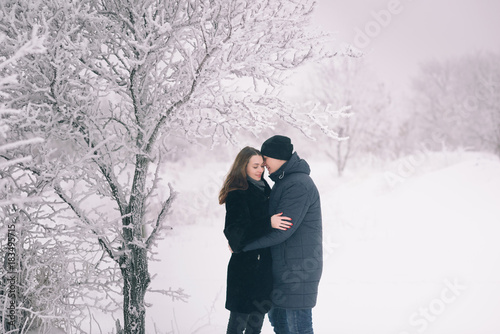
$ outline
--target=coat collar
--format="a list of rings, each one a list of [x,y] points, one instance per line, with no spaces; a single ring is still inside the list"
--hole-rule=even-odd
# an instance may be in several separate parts
[[[295,151],[290,159],[281,166],[278,170],[271,174],[269,176],[272,181],[276,182],[283,179],[287,175],[295,173],[304,173],[308,175],[310,174],[310,168],[307,162],[299,157]]]
[[[263,192],[255,185],[251,182],[248,182],[248,186],[247,190],[253,193],[268,196],[271,190],[269,185],[265,179],[263,177],[262,179],[264,182],[264,190]]]

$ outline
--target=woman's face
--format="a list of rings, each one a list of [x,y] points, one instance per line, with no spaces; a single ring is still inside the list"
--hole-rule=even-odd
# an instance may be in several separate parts
[[[261,180],[262,175],[264,171],[264,167],[263,160],[262,156],[258,155],[253,155],[250,159],[247,165],[246,170],[247,176],[248,176],[253,179],[258,181]]]

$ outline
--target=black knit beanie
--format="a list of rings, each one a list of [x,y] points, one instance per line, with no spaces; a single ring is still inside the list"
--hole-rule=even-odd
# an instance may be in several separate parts
[[[291,139],[285,136],[280,135],[276,135],[266,140],[262,145],[261,150],[262,155],[276,159],[283,160],[289,160],[292,155],[293,147],[291,143]]]

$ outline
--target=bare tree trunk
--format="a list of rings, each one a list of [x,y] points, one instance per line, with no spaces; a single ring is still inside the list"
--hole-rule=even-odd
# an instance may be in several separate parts
[[[342,175],[343,167],[343,157],[341,153],[342,145],[342,141],[338,140],[337,143],[337,160],[336,158],[337,166],[337,172],[339,177],[343,176]]]
[[[124,281],[123,284],[123,293],[124,303],[123,307],[124,325],[123,333],[128,334],[145,334],[145,316],[146,312],[144,302],[145,293],[150,281],[150,277],[148,271],[147,249],[133,245],[129,245],[128,249],[130,253],[127,257],[127,263],[121,270]]]
[[[125,334],[145,334],[145,311],[144,299],[147,288],[150,282],[150,278],[148,270],[148,264],[147,249],[142,236],[144,213],[145,191],[146,178],[149,164],[149,159],[143,155],[136,156],[136,167],[130,200],[128,210],[129,214],[124,220],[123,234],[124,238],[124,253],[120,258],[119,263],[123,279],[123,293],[124,303],[123,307],[124,323],[124,328],[123,330]]]

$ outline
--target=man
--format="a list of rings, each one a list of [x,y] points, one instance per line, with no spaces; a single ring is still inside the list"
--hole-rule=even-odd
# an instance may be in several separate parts
[[[271,178],[275,183],[270,194],[269,207],[269,215],[280,213],[292,219],[293,226],[286,231],[275,230],[247,245],[243,250],[247,251],[260,248],[271,247],[273,271],[273,282],[272,307],[269,313],[269,318],[276,334],[313,334],[312,321],[312,309],[316,304],[319,283],[322,272],[322,222],[319,192],[310,176],[310,169],[307,162],[294,153],[290,138],[278,134],[266,140],[262,145],[261,152],[264,158],[264,164],[268,170]]]

